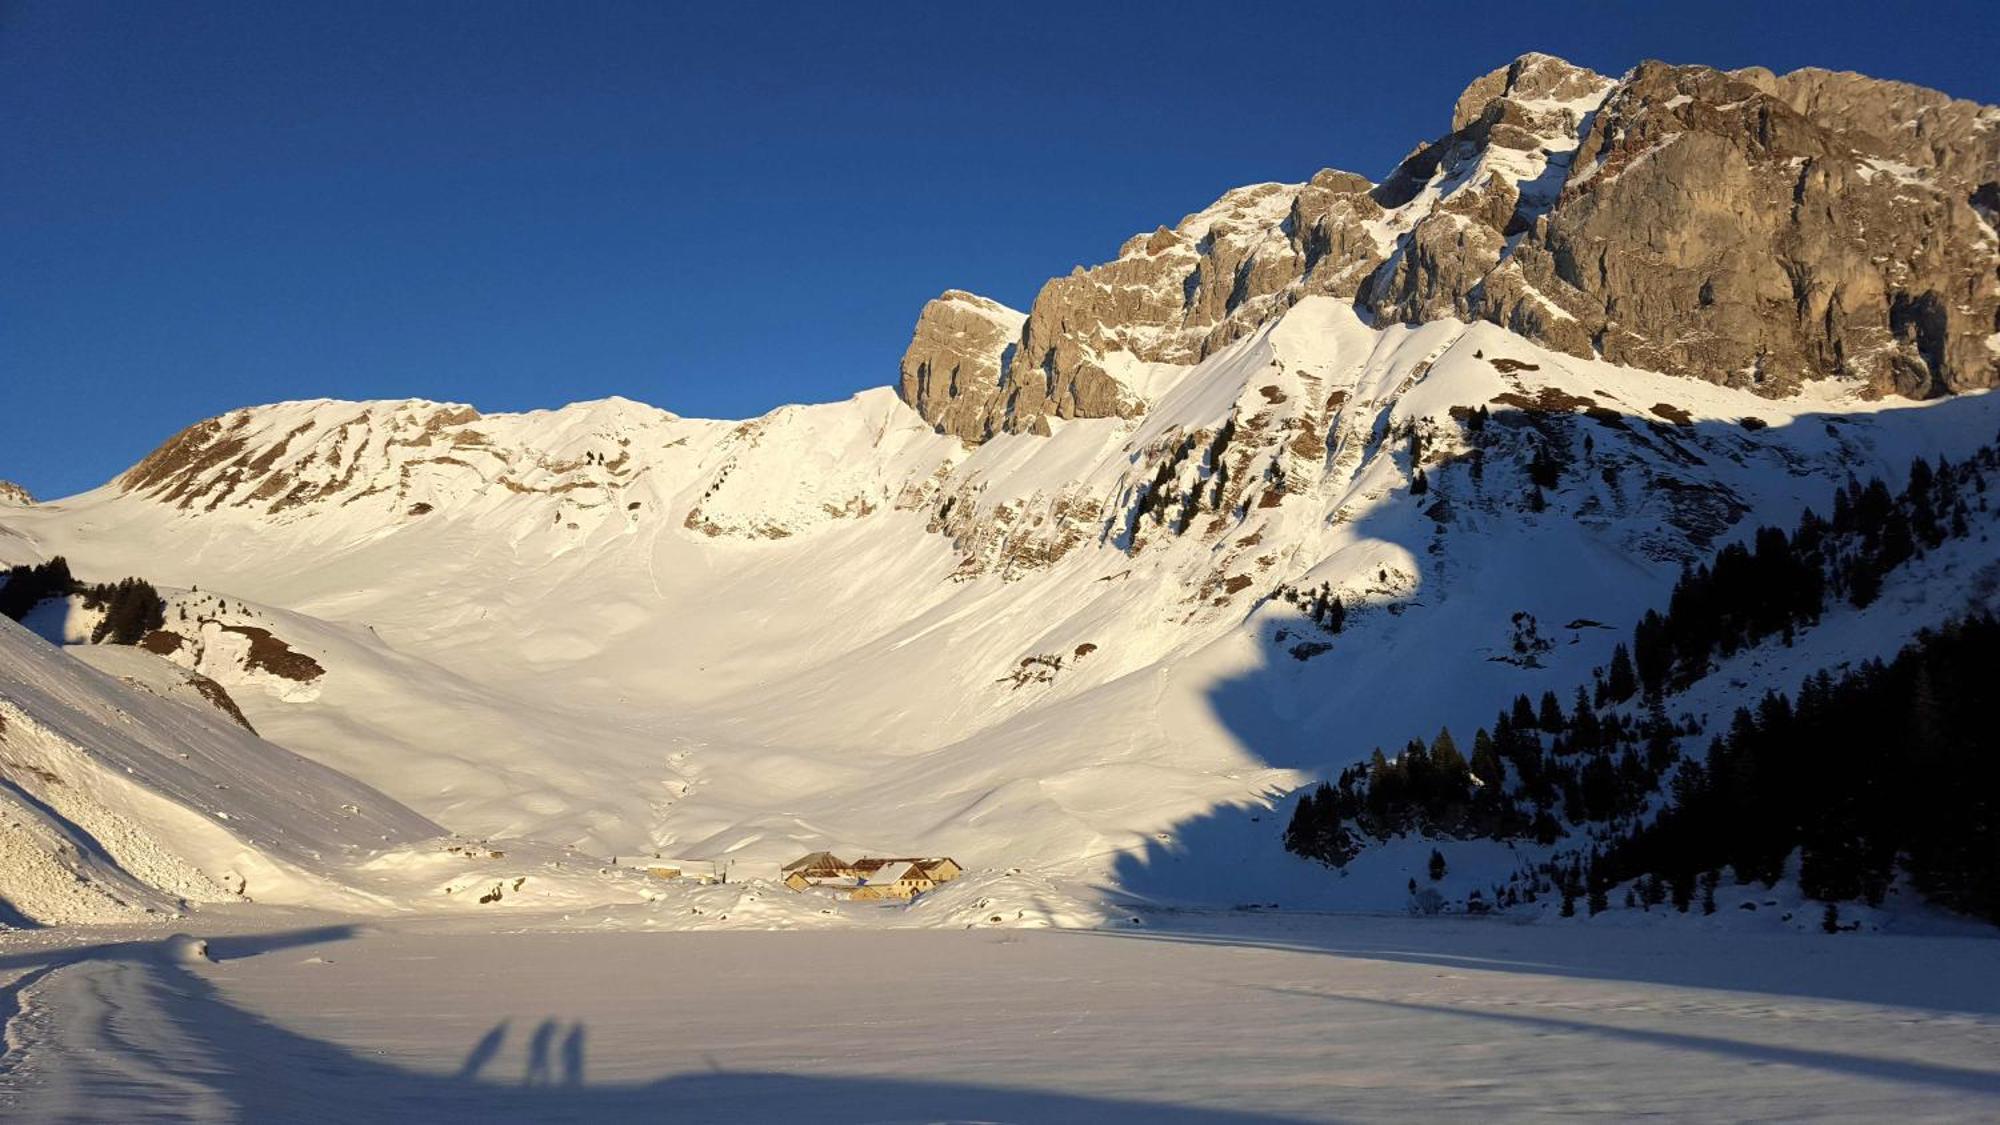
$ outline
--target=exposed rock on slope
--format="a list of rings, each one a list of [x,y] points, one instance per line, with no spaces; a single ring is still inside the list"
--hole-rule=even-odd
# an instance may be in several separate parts
[[[1924,154],[1923,146],[1887,141],[1865,130],[1908,88],[1888,83],[1848,84],[1854,103],[1804,99],[1822,112],[1815,120],[1745,80],[1705,68],[1645,63],[1619,85],[1591,125],[1554,211],[1517,251],[1523,276],[1575,316],[1577,329],[1541,335],[1574,355],[1591,346],[1615,361],[1785,394],[1807,379],[1841,375],[1914,397],[1987,386],[1995,382],[1996,358],[1985,346],[2000,308],[1993,227],[1973,206],[1978,184]],[[1984,179],[2000,174],[1991,158],[1978,162]],[[1873,111],[1843,115],[1850,105]]]
[[[470,407],[413,400],[358,403],[314,399],[240,410],[189,426],[116,480],[113,486],[188,515],[219,513],[288,523],[341,511],[376,529],[478,514],[504,519],[510,540],[574,546],[596,535],[617,536],[670,521],[712,538],[779,539],[828,522],[855,519],[888,504],[905,482],[846,454],[850,449],[934,438],[887,388],[858,395],[854,412],[787,407],[744,422],[687,419],[622,398],[573,404],[556,411],[482,415]],[[756,452],[771,444],[804,450],[802,458],[781,466]],[[928,454],[933,464],[950,452],[938,447]]]
[[[943,431],[977,441],[990,436],[988,407],[999,391],[1000,377],[1012,353],[1026,318],[1021,313],[977,295],[951,290],[925,305],[901,365],[899,394]]]
[[[1374,317],[1419,323],[1444,317],[1488,320],[1562,351],[1784,396],[1808,380],[1845,376],[1873,391],[1926,397],[2000,382],[2000,111],[1901,83],[1811,69],[1787,75],[1646,62],[1616,81],[1545,55],[1528,55],[1473,82],[1454,106],[1451,133],[1418,147],[1378,186],[1350,173],[1324,171],[1305,184],[1246,186],[1174,226],[1130,239],[1113,261],[1049,282],[1035,300],[1011,352],[988,331],[951,380],[912,378],[936,349],[936,328],[922,321],[904,365],[903,397],[937,428],[975,442],[1000,432],[1046,432],[1049,418],[1131,416],[1147,409],[1164,365],[1186,367],[1313,294],[1349,298]]]
[[[23,487],[10,481],[0,480],[0,505],[10,505],[21,506],[30,505],[35,502],[33,496]]]
[[[1804,68],[1779,77],[1762,68],[1747,68],[1730,74],[1780,98],[1808,119],[1835,131],[1858,131],[1887,147],[1896,159],[1978,183],[1990,180],[2000,159],[2000,127],[1996,127],[1996,109],[1911,84],[1878,79],[1855,73]]]
[[[1134,416],[1147,407],[1159,365],[1182,370],[1261,325],[1306,291],[1351,296],[1380,250],[1366,225],[1382,212],[1368,197],[1368,180],[1327,170],[1305,185],[1262,184],[1237,189],[1202,211],[1128,241],[1114,261],[1049,281],[1037,297],[994,383],[961,382],[943,399],[912,396],[910,370],[926,355],[927,327],[922,321],[904,362],[903,397],[939,429],[975,442],[1000,432],[1047,432],[1049,419]]]
[[[134,688],[202,710],[216,710],[253,735],[258,733],[225,687],[210,677],[162,657],[151,650],[120,646],[78,645],[65,648],[70,655]]]

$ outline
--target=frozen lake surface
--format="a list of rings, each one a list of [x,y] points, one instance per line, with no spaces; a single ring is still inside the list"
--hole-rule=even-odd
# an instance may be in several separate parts
[[[0,1015],[7,1019],[0,1116],[11,1120],[400,1120],[1175,1121],[1535,1119],[1564,1115],[1679,1119],[2000,1119],[2000,959],[1990,938],[1747,934],[1689,924],[1532,926],[1474,920],[1159,914],[1127,930],[830,931],[645,933],[547,928],[498,933],[433,919],[362,926],[258,910],[222,922],[203,958],[151,931],[0,934]]]

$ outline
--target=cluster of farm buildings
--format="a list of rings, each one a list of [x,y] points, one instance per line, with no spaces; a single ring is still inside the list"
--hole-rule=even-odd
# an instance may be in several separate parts
[[[818,850],[783,867],[784,884],[795,892],[821,887],[855,900],[911,899],[961,875],[964,869],[950,857],[865,857],[850,863],[828,852]]]

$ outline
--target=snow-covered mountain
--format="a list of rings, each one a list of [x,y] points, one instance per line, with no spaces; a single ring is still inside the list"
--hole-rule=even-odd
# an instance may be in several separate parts
[[[808,849],[951,854],[976,872],[1023,871],[1079,896],[1098,886],[1237,901],[1228,868],[1170,873],[1220,807],[1250,810],[1232,830],[1275,841],[1272,798],[1412,735],[1475,725],[1516,694],[1572,690],[1688,563],[1763,523],[1788,523],[1850,474],[1899,476],[1913,457],[1960,456],[2000,431],[2000,329],[1993,216],[2000,112],[1857,76],[1644,66],[1617,80],[1534,55],[1473,83],[1443,139],[1421,147],[1380,185],[1342,172],[1240,189],[1176,224],[1130,240],[1113,262],[1052,281],[1026,314],[956,291],[925,307],[896,387],[738,422],[689,419],[619,398],[509,416],[431,402],[291,402],[236,411],[192,426],[102,489],[0,512],[0,562],[66,557],[81,577],[140,575],[176,591],[159,650],[228,689],[255,731],[459,833],[726,862],[758,875]],[[1908,632],[1887,619],[1852,644],[1892,652]],[[321,670],[305,680],[272,670],[272,644]],[[1786,219],[1758,202],[1781,179],[1794,202]]]

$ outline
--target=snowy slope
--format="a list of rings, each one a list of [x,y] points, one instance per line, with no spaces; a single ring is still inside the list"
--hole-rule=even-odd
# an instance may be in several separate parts
[[[246,895],[278,901],[341,901],[326,873],[339,864],[440,834],[439,828],[378,792],[255,738],[219,712],[139,694],[7,622],[0,625],[0,742],[5,793],[19,818],[8,834],[10,853],[57,858],[9,863],[0,895],[37,921],[70,920],[97,907],[160,908],[161,894],[191,901],[222,901]],[[73,870],[79,879],[50,886],[54,862]]]
[[[239,681],[206,664],[265,736],[371,784],[460,833],[541,838],[602,853],[734,861],[741,875],[765,874],[805,849],[950,852],[976,870],[1031,869],[1077,886],[1135,884],[1171,897],[1146,857],[1208,824],[1210,811],[1264,798],[1442,724],[1469,730],[1517,692],[1572,688],[1691,559],[1762,522],[1789,522],[1848,473],[1899,475],[1912,455],[1959,454],[2000,429],[2000,401],[1979,394],[1927,406],[1865,401],[1832,384],[1787,401],[1551,354],[1486,323],[1370,327],[1343,301],[1309,297],[1279,319],[1157,386],[1143,417],[1056,421],[1049,437],[1006,433],[973,449],[932,431],[887,391],[736,423],[688,420],[620,400],[500,417],[430,403],[298,403],[241,411],[193,430],[105,489],[0,516],[12,559],[64,554],[89,579],[137,574],[219,598],[230,621],[258,623],[326,668],[309,693]],[[1345,633],[1326,638],[1272,591],[1327,584],[1350,608]],[[1539,445],[1572,463],[1534,512],[1525,465]],[[1492,414],[1481,473],[1473,475],[1464,410],[1484,403]],[[1546,651],[1510,662],[1518,613],[1531,614]],[[1234,899],[1207,877],[1185,892]]]
[[[377,790],[254,735],[181,668],[136,648],[57,649],[10,621],[0,620],[0,925],[52,924],[172,915],[191,905],[253,901],[351,911],[528,908],[643,901],[649,896],[641,872],[599,870],[601,861],[538,845],[447,836],[439,826]]]

